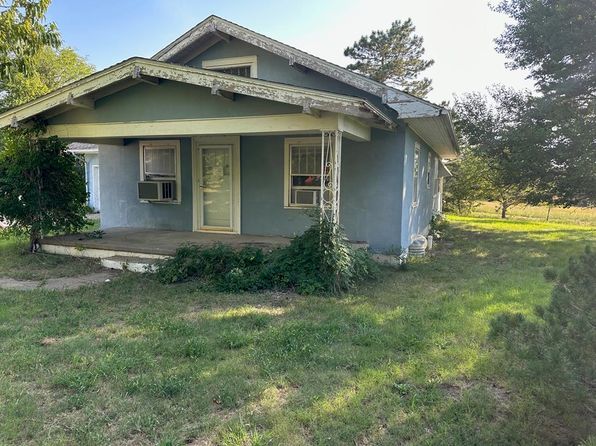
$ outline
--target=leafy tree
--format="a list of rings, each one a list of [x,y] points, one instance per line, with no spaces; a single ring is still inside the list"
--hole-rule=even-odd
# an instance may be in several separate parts
[[[93,73],[94,67],[88,63],[71,48],[64,48],[56,49],[46,46],[41,48],[31,58],[28,72],[17,72],[8,80],[4,84],[5,95],[0,100],[0,109],[13,107],[36,98],[69,83]]]
[[[537,181],[539,194],[533,195],[532,200],[567,205],[578,203],[596,204],[596,69],[596,2],[592,0],[503,0],[495,9],[512,17],[514,22],[506,26],[505,32],[496,40],[497,50],[510,57],[510,67],[528,69],[541,95],[533,98],[526,109],[519,130],[528,135],[534,133],[533,156],[539,161],[533,165],[527,162],[525,174]]]
[[[0,91],[3,90],[1,83],[11,78],[17,72],[27,73],[32,58],[42,46],[58,47],[60,40],[55,23],[45,24],[43,19],[51,0],[0,0]]]
[[[70,232],[80,230],[87,224],[86,215],[87,209],[86,202],[87,196],[84,178],[78,172],[80,160],[66,150],[66,144],[57,138],[39,139],[29,132],[11,131],[6,138],[6,147],[0,154],[0,214],[9,222],[9,230],[18,233],[25,233],[29,235],[31,252],[37,251],[42,237],[51,231]]]
[[[409,18],[404,21],[397,20],[393,22],[389,30],[374,31],[368,36],[363,36],[351,46],[344,50],[344,55],[355,60],[355,63],[348,65],[348,69],[356,71],[377,81],[393,85],[417,96],[424,97],[432,90],[431,85],[432,81],[428,78],[419,79],[418,75],[434,64],[434,60],[423,58],[425,51],[423,44],[423,38],[415,34],[415,27]]]
[[[468,149],[463,149],[458,159],[449,164],[449,168],[452,172],[452,176],[445,179],[444,193],[444,206],[446,210],[464,214],[471,212],[477,201],[486,198],[486,191],[488,190],[487,175],[488,166],[486,160],[481,156]]]
[[[477,187],[477,193],[484,198],[496,201],[500,204],[501,218],[505,218],[508,208],[516,204],[527,201],[528,197],[536,190],[536,182],[526,174],[525,164],[533,162],[532,156],[535,133],[525,133],[525,128],[520,129],[520,119],[530,99],[530,94],[499,86],[489,89],[490,97],[477,93],[469,93],[456,98],[454,109],[455,125],[463,143],[467,148],[468,156],[472,155],[474,162],[472,167],[479,170],[476,175],[483,178],[477,185],[471,184],[467,187]],[[464,176],[460,181],[465,182],[469,177]]]

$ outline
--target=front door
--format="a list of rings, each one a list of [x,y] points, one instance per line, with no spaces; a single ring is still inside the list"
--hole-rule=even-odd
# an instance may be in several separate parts
[[[232,145],[199,146],[200,158],[199,193],[201,212],[201,229],[227,231],[233,231],[233,210]]]
[[[193,138],[193,178],[194,188],[193,199],[194,229],[200,231],[240,233],[240,138],[236,136],[201,136]]]

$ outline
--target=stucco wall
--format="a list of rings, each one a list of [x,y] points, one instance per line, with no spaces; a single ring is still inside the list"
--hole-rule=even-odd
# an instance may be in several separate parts
[[[372,143],[361,143],[343,140],[342,160],[341,220],[350,239],[367,241],[374,250],[386,250],[398,246],[400,242],[401,196],[402,179],[400,165],[403,158],[403,131],[389,132],[374,130]],[[128,141],[124,146],[99,146],[102,206],[102,227],[138,227],[183,230],[193,230],[191,138],[181,138],[181,165],[182,197],[181,204],[158,204],[140,203],[137,197],[136,184],[139,179],[139,153],[137,140]],[[303,210],[284,208],[284,136],[246,136],[241,138],[241,219],[242,233],[260,235],[285,235],[290,236],[301,233],[311,223]]]
[[[181,200],[180,204],[141,203],[137,197],[137,183],[140,177],[139,150],[138,140],[128,140],[124,146],[100,145],[99,150],[99,162],[100,166],[102,214],[101,223],[102,228],[119,227],[140,227],[192,231],[192,181],[191,138],[180,138],[181,175],[182,181]]]
[[[344,139],[342,149],[341,222],[351,240],[367,241],[374,250],[384,250],[400,244],[401,193],[401,161],[403,154],[399,132],[389,132],[374,130],[372,143],[359,143]],[[284,136],[248,136],[241,139],[242,211],[242,232],[250,234],[280,235],[292,235],[300,233],[310,224],[304,210],[284,208]]]
[[[412,240],[412,237],[418,234],[426,235],[428,231],[428,226],[432,217],[433,211],[433,185],[434,179],[432,175],[432,166],[437,155],[410,129],[406,129],[405,133],[404,172],[403,202],[404,204],[402,218],[401,243],[402,247],[408,247]],[[413,206],[413,171],[415,144],[417,141],[420,145],[418,202],[417,206]],[[429,155],[431,158],[431,184],[429,189],[426,184],[427,164]]]

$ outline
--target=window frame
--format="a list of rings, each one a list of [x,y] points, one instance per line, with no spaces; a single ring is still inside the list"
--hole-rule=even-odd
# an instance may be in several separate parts
[[[152,202],[145,200],[139,200],[143,203],[172,204],[180,204],[182,200],[181,191],[181,172],[180,149],[180,140],[143,140],[139,142],[139,164],[140,168],[139,175],[139,181],[165,181],[172,180],[176,182],[176,200],[160,202]],[[144,160],[145,156],[145,148],[158,148],[162,146],[169,148],[173,147],[175,150],[175,175],[171,177],[164,177],[159,179],[148,179],[145,170],[145,164]]]
[[[205,60],[202,61],[202,68],[210,70],[218,70],[231,68],[246,67],[246,66],[250,67],[250,78],[257,78],[257,56],[256,55],[252,56],[235,57]]]
[[[427,159],[426,172],[426,186],[427,190],[431,190],[432,179],[431,175],[432,165],[432,158],[433,160],[432,152],[428,151]]]
[[[415,142],[414,147],[414,152],[413,166],[412,174],[413,178],[412,203],[412,207],[417,207],[419,200],[420,164],[420,143]]]
[[[291,184],[291,151],[292,147],[303,145],[308,146],[316,145],[321,152],[322,157],[322,141],[320,137],[293,137],[284,139],[284,208],[289,209],[311,209],[319,207],[320,203],[314,205],[296,204],[292,204],[290,194],[292,189]],[[320,185],[318,189],[320,191]]]

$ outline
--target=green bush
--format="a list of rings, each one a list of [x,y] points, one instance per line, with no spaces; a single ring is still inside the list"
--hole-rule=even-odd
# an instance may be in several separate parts
[[[545,400],[546,406],[552,409],[551,417],[559,417],[561,413],[568,414],[579,412],[573,419],[585,419],[586,410],[593,415],[596,411],[596,400],[593,392],[596,381],[596,294],[596,254],[588,248],[579,258],[572,258],[566,271],[561,274],[553,290],[549,306],[536,308],[538,321],[532,321],[520,314],[502,314],[491,322],[490,338],[502,342],[513,358],[510,370],[514,379],[520,377],[520,384],[527,383],[529,377],[535,384],[533,390],[539,398]],[[590,433],[591,423],[586,419],[586,424],[574,426],[573,430],[581,437]]]
[[[172,283],[194,279],[202,280],[219,290],[228,292],[253,291],[264,289],[293,289],[302,294],[327,293],[337,293],[348,290],[357,283],[375,276],[377,269],[368,252],[362,249],[354,250],[339,227],[334,228],[332,223],[317,221],[300,236],[294,238],[289,245],[266,254],[261,249],[248,247],[238,251],[221,244],[206,248],[192,245],[185,245],[177,249],[175,255],[171,258],[160,261],[157,265],[157,279],[163,283]]]

